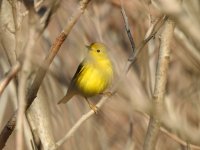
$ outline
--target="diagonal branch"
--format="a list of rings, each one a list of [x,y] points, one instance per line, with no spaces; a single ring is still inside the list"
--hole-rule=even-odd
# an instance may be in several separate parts
[[[72,16],[69,20],[67,24],[64,29],[56,39],[52,45],[51,49],[50,49],[49,53],[46,57],[44,61],[38,70],[36,74],[36,76],[31,86],[28,90],[27,97],[26,96],[27,102],[26,108],[27,110],[36,97],[40,86],[45,76],[50,65],[60,48],[62,44],[69,34],[73,27],[80,17],[84,12],[87,6],[87,4],[92,0],[82,0],[80,3],[79,7],[76,9]],[[16,123],[17,110],[12,116],[4,127],[0,135],[0,149],[2,149],[4,147],[7,140],[13,131],[15,127]]]
[[[128,17],[127,17],[124,9],[122,3],[121,6],[121,12],[124,20],[125,26],[126,31],[130,42],[132,49],[133,54],[135,51],[135,45],[132,34],[130,30],[129,24],[128,21]]]
[[[27,100],[27,108],[30,106],[36,96],[42,81],[43,81],[45,74],[46,76],[47,69],[48,69],[50,65],[60,48],[62,44],[69,34],[71,30],[80,17],[84,12],[84,9],[85,11],[87,4],[91,1],[89,0],[84,0],[80,2],[80,5],[69,20],[67,24],[63,30],[52,45],[48,55],[46,57],[42,65],[38,70],[36,74],[36,76],[30,89],[28,93]]]
[[[4,78],[1,80],[0,85],[0,97],[1,95],[2,94],[4,90],[12,79],[14,78],[19,71],[21,67],[20,63],[18,62],[13,66],[12,67]]]

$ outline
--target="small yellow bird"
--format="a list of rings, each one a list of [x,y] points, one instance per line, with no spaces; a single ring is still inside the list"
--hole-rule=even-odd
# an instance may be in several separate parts
[[[107,53],[106,47],[104,44],[100,43],[93,43],[89,46],[87,46],[88,50],[88,53],[84,60],[82,61],[78,67],[78,68],[71,81],[66,94],[58,103],[58,104],[67,102],[75,95],[80,95],[84,97],[89,105],[90,108],[95,112],[97,112],[97,107],[89,102],[87,98],[99,94],[103,93],[104,90],[111,84],[113,77],[113,67],[109,57]]]

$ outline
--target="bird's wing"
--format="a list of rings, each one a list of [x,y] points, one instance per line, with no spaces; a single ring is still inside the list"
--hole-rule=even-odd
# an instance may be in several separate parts
[[[83,66],[84,62],[80,63],[80,64],[77,69],[76,72],[73,77],[69,85],[66,95],[59,101],[58,100],[58,104],[63,103],[67,103],[76,93],[77,95],[76,86],[75,88],[76,84],[76,81],[78,77],[83,70],[84,68],[84,64]]]
[[[81,73],[84,69],[84,61],[80,63],[76,71],[76,72],[73,77],[71,81],[72,82],[76,82],[76,80]]]

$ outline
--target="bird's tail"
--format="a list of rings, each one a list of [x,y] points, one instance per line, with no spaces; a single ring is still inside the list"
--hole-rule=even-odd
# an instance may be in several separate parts
[[[57,104],[66,103],[75,95],[72,93],[67,93],[60,101],[59,100]]]

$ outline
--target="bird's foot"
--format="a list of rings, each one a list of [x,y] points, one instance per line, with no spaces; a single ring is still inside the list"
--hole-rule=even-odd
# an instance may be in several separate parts
[[[96,115],[98,111],[98,107],[95,105],[94,105],[91,103],[89,101],[86,97],[85,99],[87,102],[89,106],[95,113]]]
[[[105,95],[109,97],[113,95],[114,93],[107,91],[109,92],[100,93],[103,95]]]
[[[89,106],[95,113],[96,115],[98,112],[99,108],[97,106],[90,103]]]

